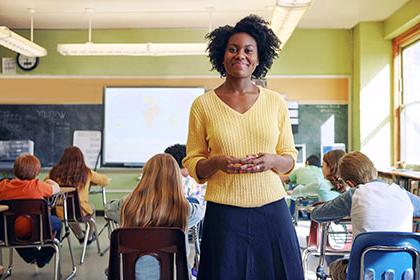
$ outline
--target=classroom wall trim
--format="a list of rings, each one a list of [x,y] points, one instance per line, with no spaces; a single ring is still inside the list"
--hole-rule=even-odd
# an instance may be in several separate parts
[[[58,78],[54,76],[50,77],[41,77],[36,79],[28,77],[13,77],[0,79],[0,104],[102,104],[103,87],[108,86],[144,86],[167,87],[203,87],[207,89],[215,88],[223,82],[221,78],[212,76],[188,77],[166,77],[162,78],[138,77],[121,78],[117,77],[86,77],[80,78],[68,77]],[[287,99],[295,101],[304,104],[347,104],[349,99],[350,76],[321,76],[281,77],[279,76],[267,78],[269,88],[287,95]]]

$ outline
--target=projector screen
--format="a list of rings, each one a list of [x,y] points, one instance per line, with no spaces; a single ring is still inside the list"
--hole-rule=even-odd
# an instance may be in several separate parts
[[[189,112],[193,101],[198,96],[204,93],[204,88],[146,88],[124,87],[106,87],[104,93],[104,124],[102,158],[102,164],[106,166],[142,166],[153,155],[164,152],[165,148],[176,143],[185,144],[187,137]]]

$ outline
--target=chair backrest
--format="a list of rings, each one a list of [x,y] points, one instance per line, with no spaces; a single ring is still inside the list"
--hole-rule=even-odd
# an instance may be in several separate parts
[[[326,251],[329,252],[346,253],[351,250],[352,242],[352,226],[346,222],[344,223],[330,223],[327,230]],[[312,220],[310,224],[310,228],[307,243],[308,247],[320,249],[322,234],[322,228],[318,222]]]
[[[309,237],[308,235],[307,244],[308,247],[317,248],[319,247],[320,233],[320,227],[318,222],[312,220],[310,224]]]
[[[10,246],[34,244],[43,244],[46,242],[52,241],[54,237],[52,233],[50,222],[50,212],[47,201],[43,199],[18,199],[16,200],[4,200],[0,201],[0,204],[9,206],[8,210],[0,213],[0,239],[4,244],[6,246]],[[15,230],[15,222],[17,218],[23,216],[30,217],[32,233],[28,238],[22,239],[17,236]]]
[[[181,280],[188,279],[188,270],[186,253],[185,236],[184,232],[178,228],[153,227],[149,228],[119,228],[113,231],[111,235],[111,242],[108,279],[116,280],[121,279],[135,279],[135,265],[138,258],[145,255],[152,255],[156,257],[160,264],[160,279],[165,280],[174,279],[174,261],[176,264],[176,279]]]
[[[69,222],[73,222],[75,221],[80,222],[84,222],[84,217],[81,209],[79,195],[76,187],[76,190],[71,192],[67,193],[66,199],[67,205],[67,217]],[[74,186],[62,185],[59,186],[62,187],[71,187],[75,188]]]
[[[329,251],[350,252],[351,250],[353,239],[352,229],[352,225],[348,220],[344,220],[337,223],[330,223],[328,230],[327,243],[327,250]]]
[[[420,245],[420,234],[409,232],[366,232],[360,234],[355,238],[351,252],[347,276],[347,280],[360,279],[419,279]]]

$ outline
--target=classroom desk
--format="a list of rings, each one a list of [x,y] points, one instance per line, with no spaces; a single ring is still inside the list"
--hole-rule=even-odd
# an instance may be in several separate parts
[[[406,169],[396,169],[391,168],[387,169],[383,169],[377,171],[379,175],[384,177],[394,179],[392,180],[397,181],[399,177],[401,177],[407,179],[420,180],[420,172]]]
[[[64,234],[61,240],[63,241],[66,237],[67,238],[70,256],[71,258],[72,267],[72,271],[64,278],[67,280],[67,279],[71,279],[75,276],[77,268],[76,267],[73,254],[73,248],[71,244],[71,238],[69,237],[71,230],[70,232],[70,227],[68,222],[67,203],[67,194],[76,190],[76,188],[72,187],[60,187],[60,192],[56,193],[54,196],[58,198],[61,198],[63,203],[64,225]]]
[[[57,194],[66,194],[68,193],[76,190],[76,188],[72,187],[60,187],[60,192]]]
[[[76,188],[72,187],[60,187],[60,192],[57,193],[53,195],[52,199],[58,200],[56,199],[61,199],[61,200],[63,204],[63,211],[64,217],[63,221],[64,225],[64,234],[63,239],[69,236],[70,234],[70,228],[68,222],[67,203],[67,194],[76,190]]]
[[[328,229],[331,225],[331,221],[327,221],[329,222],[325,222],[319,223],[319,224],[321,228],[320,250],[319,255],[319,263],[316,270],[317,279],[327,279],[327,275],[324,270],[324,266],[327,247]],[[415,232],[419,232],[420,230],[420,217],[413,217],[413,231]],[[351,226],[351,218],[349,217],[345,217],[337,221],[341,224],[350,224]],[[315,207],[310,205],[307,209],[308,213],[311,213],[312,211]],[[347,251],[343,251],[343,255],[347,253],[350,253],[351,250]]]
[[[321,230],[320,251],[320,256],[319,263],[316,270],[316,274],[319,279],[327,279],[327,275],[324,270],[325,257],[326,255],[327,250],[327,246],[328,230],[331,225],[331,222],[322,222],[324,223],[320,223]],[[350,217],[345,217],[335,222],[346,225],[351,225],[351,221]],[[343,255],[347,253],[350,253],[351,247],[349,250],[345,250],[338,252],[337,250],[337,253],[342,253]]]
[[[314,249],[310,250],[307,256],[312,254],[319,255],[319,262],[316,271],[317,279],[327,279],[327,275],[324,270],[325,258],[326,255],[338,255],[342,254],[343,255],[349,253],[351,248],[345,244],[350,244],[347,239],[347,235],[351,232],[335,232],[335,234],[345,234],[346,238],[343,244],[343,248],[348,248],[342,250],[330,248],[332,249],[329,252],[327,249],[328,231],[333,221],[328,221],[319,223],[313,220],[312,222],[318,223],[321,233],[320,235],[319,246],[317,246],[316,251]],[[347,225],[351,224],[351,220],[350,217],[345,217],[335,222],[335,223]],[[310,214],[316,206],[309,206],[305,209]],[[304,263],[305,268],[307,263]]]
[[[113,222],[105,216],[105,207],[107,203],[106,187],[101,185],[91,184],[89,191],[89,195],[94,195],[101,194],[102,200],[102,204],[104,213],[103,215],[105,220],[105,224],[100,228],[97,234],[97,238],[107,229],[109,240],[110,238],[111,232],[112,232],[114,228],[113,226]],[[110,246],[107,246],[104,250],[100,252],[100,256],[103,256],[110,248]],[[111,180],[112,182],[112,177]]]

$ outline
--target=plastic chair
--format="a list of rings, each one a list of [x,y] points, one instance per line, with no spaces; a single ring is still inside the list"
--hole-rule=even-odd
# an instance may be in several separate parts
[[[111,245],[109,263],[108,279],[116,280],[125,279],[135,279],[135,264],[138,258],[145,255],[152,255],[156,257],[160,264],[160,280],[176,279],[180,280],[188,280],[188,270],[186,253],[185,234],[180,228],[174,228],[156,227],[154,228],[119,228],[113,231],[111,235]],[[174,271],[176,265],[176,278]]]
[[[101,252],[98,235],[97,233],[95,219],[94,221],[93,215],[84,215],[80,206],[80,202],[79,197],[77,190],[67,194],[67,210],[68,222],[76,222],[84,224],[86,229],[85,236],[83,244],[83,248],[80,260],[80,264],[83,264],[85,257],[87,246],[88,239],[91,231],[96,235],[96,241],[98,253],[99,255]],[[89,222],[93,223],[93,227],[92,229]],[[61,185],[60,187],[73,187],[71,186],[65,186]]]
[[[402,279],[406,280],[413,279],[419,279],[420,273],[420,234],[409,232],[366,232],[358,235],[354,241],[350,256],[347,278],[348,280],[363,279],[381,280]]]
[[[308,258],[312,255],[320,258],[316,273],[319,278],[326,279],[327,275],[324,271],[325,256],[339,256],[350,253],[352,242],[352,236],[350,220],[344,218],[344,220],[335,222],[334,224],[343,226],[342,230],[332,230],[331,223],[327,222],[321,224],[313,220],[311,221],[309,235],[307,239],[307,246],[302,253],[302,258],[304,273],[307,274],[308,270]]]
[[[51,247],[54,248],[55,252],[54,279],[58,279],[61,278],[60,258],[60,251],[61,243],[52,232],[50,222],[50,209],[47,201],[43,199],[19,199],[17,200],[4,200],[0,202],[0,204],[9,206],[8,210],[0,213],[0,247],[5,248],[9,248],[9,262],[8,267],[1,279],[3,279],[11,275],[13,263],[13,248]],[[15,232],[15,220],[20,216],[30,216],[31,220],[32,228],[31,236],[26,239],[22,239],[18,238]],[[73,257],[71,244],[68,238],[69,251],[71,258],[73,271],[70,274],[66,276],[66,280],[72,278],[76,272],[76,268]]]

